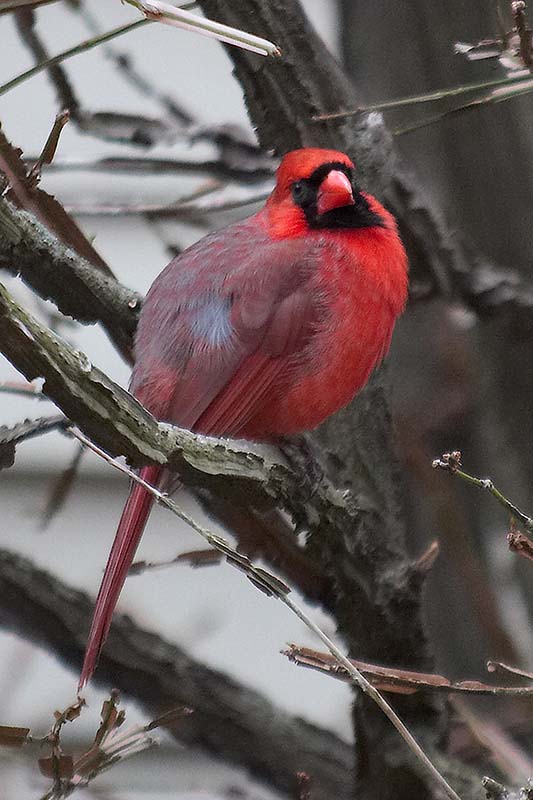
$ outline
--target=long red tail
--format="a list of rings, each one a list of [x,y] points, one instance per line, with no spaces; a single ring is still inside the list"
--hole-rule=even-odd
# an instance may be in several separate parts
[[[78,687],[79,692],[90,679],[95,669],[101,651],[107,637],[116,605],[150,513],[154,498],[139,484],[134,484],[125,505],[104,573],[97,598],[91,627],[86,648],[84,660]],[[152,485],[157,485],[163,471],[161,467],[153,466],[142,468],[139,476]]]

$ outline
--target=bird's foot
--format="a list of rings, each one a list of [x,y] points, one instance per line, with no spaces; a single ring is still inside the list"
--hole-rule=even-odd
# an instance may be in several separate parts
[[[309,489],[309,496],[313,497],[316,492],[326,479],[325,473],[315,448],[312,443],[304,434],[301,435],[284,438],[278,443],[280,450],[295,474],[299,477],[301,484]]]

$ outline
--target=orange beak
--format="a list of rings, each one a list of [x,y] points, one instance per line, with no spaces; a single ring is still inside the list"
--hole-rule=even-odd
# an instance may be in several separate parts
[[[320,216],[336,208],[344,206],[354,205],[354,201],[352,187],[349,179],[345,173],[338,170],[331,170],[321,184],[318,192],[317,205],[317,211]]]

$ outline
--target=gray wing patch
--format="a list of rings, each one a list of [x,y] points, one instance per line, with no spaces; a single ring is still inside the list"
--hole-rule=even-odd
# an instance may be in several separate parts
[[[231,296],[226,296],[209,292],[200,296],[192,302],[187,304],[189,330],[194,340],[198,340],[210,348],[223,349],[230,347],[234,332],[231,320],[231,309],[232,301]]]

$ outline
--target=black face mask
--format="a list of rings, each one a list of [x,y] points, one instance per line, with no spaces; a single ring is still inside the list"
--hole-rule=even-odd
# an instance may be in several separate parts
[[[316,169],[309,178],[300,180],[293,183],[291,189],[293,200],[303,211],[310,227],[316,229],[331,229],[376,227],[385,227],[384,220],[370,209],[369,205],[356,183],[353,174],[353,170],[341,162],[329,162]],[[335,208],[323,214],[319,214],[317,210],[318,192],[323,181],[332,170],[343,172],[348,178],[352,187],[354,204]]]

